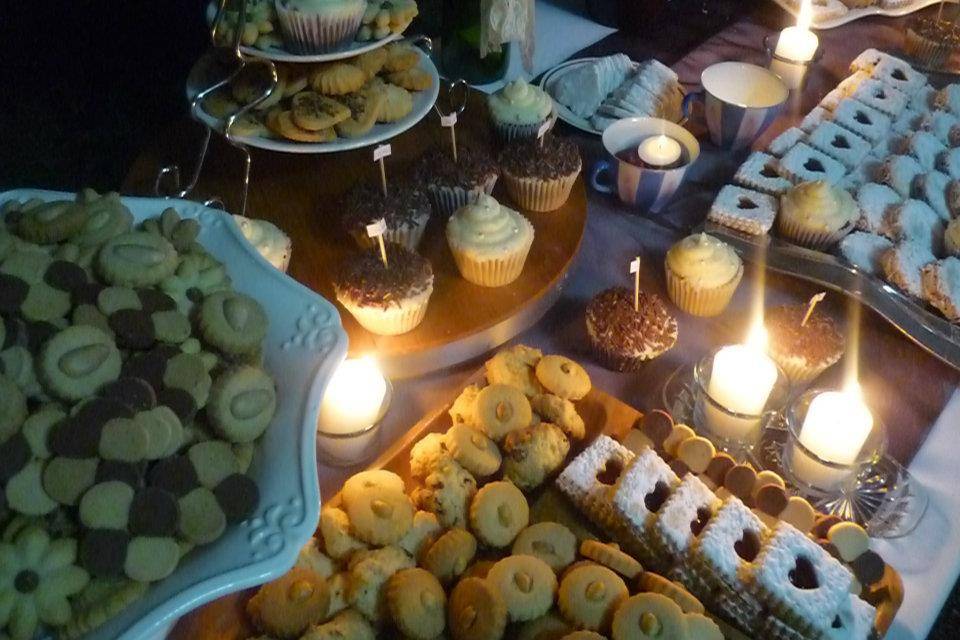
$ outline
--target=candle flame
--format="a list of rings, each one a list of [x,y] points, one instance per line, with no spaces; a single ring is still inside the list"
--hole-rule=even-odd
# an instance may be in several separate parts
[[[855,299],[851,298],[848,303],[847,314],[847,335],[843,366],[843,388],[859,388],[859,349],[861,326],[861,306]]]
[[[801,0],[801,2],[797,17],[797,27],[801,29],[808,30],[812,22],[813,15],[812,0]]]

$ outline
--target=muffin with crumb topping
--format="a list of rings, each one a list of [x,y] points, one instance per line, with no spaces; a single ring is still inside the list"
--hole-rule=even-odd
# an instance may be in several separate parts
[[[675,345],[678,335],[677,320],[668,311],[666,305],[660,296],[640,291],[638,297],[638,305],[634,307],[634,292],[622,287],[606,289],[592,299],[586,311],[586,327],[590,342],[602,365],[609,369],[622,372],[639,370],[643,364],[661,355]]]
[[[777,306],[766,310],[764,322],[768,333],[768,354],[786,373],[792,384],[799,386],[807,384],[819,376],[827,369],[839,361],[844,352],[845,340],[835,321],[825,313],[818,309],[804,322],[808,304],[801,304]]]

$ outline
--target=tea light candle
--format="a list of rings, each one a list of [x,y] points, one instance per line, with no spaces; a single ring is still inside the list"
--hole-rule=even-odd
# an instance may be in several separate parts
[[[743,441],[751,439],[752,433],[759,425],[762,412],[777,380],[778,374],[776,364],[759,348],[750,344],[725,346],[715,354],[707,393],[710,397],[729,412],[750,417],[740,417],[722,413],[715,409],[707,412],[708,427],[714,434],[730,440]]]
[[[799,479],[814,487],[829,489],[835,487],[855,471],[855,464],[873,428],[873,416],[863,400],[858,387],[838,391],[826,391],[814,397],[809,406],[799,434],[799,441],[808,450],[823,461],[847,468],[837,468],[823,465],[799,449],[794,449],[791,467]]]
[[[346,359],[333,373],[321,402],[318,423],[318,440],[329,455],[337,461],[351,463],[361,460],[367,448],[376,436],[376,429],[370,429],[382,418],[384,400],[387,393],[387,382],[373,358]]]
[[[648,138],[640,143],[637,150],[639,158],[646,164],[655,167],[659,167],[671,165],[680,159],[682,150],[680,143],[676,140],[666,135],[662,134]]]
[[[797,25],[786,28],[780,33],[774,55],[785,60],[772,59],[770,67],[771,71],[779,75],[790,89],[796,89],[801,86],[807,65],[813,58],[819,45],[818,37],[809,28],[812,18],[812,9],[811,0],[803,0],[798,13]]]

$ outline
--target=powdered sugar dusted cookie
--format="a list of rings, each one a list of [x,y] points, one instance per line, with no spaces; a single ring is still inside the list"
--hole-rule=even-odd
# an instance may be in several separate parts
[[[890,59],[897,60],[894,56],[880,51],[874,48],[868,48],[859,54],[852,62],[849,69],[853,72],[863,70],[872,73],[875,68],[884,60]]]
[[[779,161],[775,157],[760,151],[754,151],[739,168],[734,177],[735,182],[752,189],[773,195],[780,195],[792,186],[791,182],[779,174]]]
[[[799,126],[801,130],[808,133],[825,120],[828,120],[832,118],[831,112],[822,107],[818,106],[813,109],[804,117]]]
[[[871,155],[869,155],[858,165],[845,176],[838,185],[852,193],[856,193],[861,186],[878,180],[883,166],[883,161]]]
[[[890,208],[887,213],[885,221],[887,235],[898,241],[914,243],[927,248],[932,254],[938,254],[942,249],[943,242],[944,226],[938,215],[924,202],[914,199],[908,199]]]
[[[865,80],[871,79],[870,73],[861,70],[855,72],[843,80],[820,101],[820,106],[830,111],[835,110],[843,99],[851,96]]]
[[[611,505],[611,496],[615,486],[634,457],[633,453],[611,438],[605,435],[601,435],[565,468],[556,481],[557,487],[578,507],[597,522],[606,525],[612,524],[615,518]]]
[[[954,127],[960,122],[955,115],[944,111],[933,111],[923,115],[915,124],[915,129],[926,131],[932,134],[945,146],[955,146],[950,143],[950,134]]]
[[[857,194],[857,201],[861,211],[861,217],[857,224],[857,229],[876,234],[885,234],[885,223],[887,211],[892,207],[900,203],[903,199],[899,194],[887,185],[875,183],[867,183],[860,188]]]
[[[871,233],[856,231],[843,238],[838,245],[841,255],[852,265],[864,272],[874,275],[881,273],[882,269],[880,259],[885,252],[893,247],[893,243],[886,237]]]
[[[672,553],[681,554],[686,552],[695,536],[699,534],[706,522],[720,508],[721,502],[707,486],[693,474],[687,473],[680,484],[670,495],[659,511],[653,527],[656,536]]]
[[[800,128],[794,127],[790,127],[781,133],[768,144],[767,153],[779,158],[786,154],[795,145],[806,137],[806,132]]]
[[[936,164],[937,169],[945,173],[954,179],[960,179],[960,147],[956,147],[948,150],[944,151],[938,156]]]
[[[917,129],[923,117],[923,113],[907,108],[900,113],[893,121],[891,125],[891,131],[898,134],[909,134]]]
[[[922,271],[922,288],[923,298],[942,313],[949,320],[953,322],[960,321],[960,258],[951,257],[926,265]]]
[[[921,113],[935,109],[935,99],[938,93],[931,85],[926,85],[908,97],[908,109]]]
[[[931,171],[916,177],[913,186],[913,194],[927,203],[938,215],[944,222],[948,222],[952,217],[947,198],[947,192],[951,179],[945,174],[938,171]]]
[[[732,185],[726,185],[720,190],[708,214],[708,219],[728,227],[754,235],[765,235],[771,228],[778,209],[777,200],[772,196],[745,188]]]
[[[648,528],[652,525],[660,508],[673,490],[680,484],[679,478],[652,448],[647,448],[634,460],[623,475],[614,492],[612,500],[615,512],[637,538],[642,539],[646,537]],[[657,495],[657,500],[647,500],[649,495]]]
[[[933,133],[925,131],[918,131],[913,134],[906,140],[905,151],[915,158],[924,169],[928,171],[933,170],[936,165],[938,156],[947,149],[946,147]]]
[[[780,166],[782,174],[795,183],[823,180],[832,184],[836,184],[845,176],[846,170],[840,162],[802,142],[794,146],[781,160]]]
[[[910,197],[914,180],[919,175],[924,172],[923,168],[914,157],[903,155],[895,155],[886,159],[879,175],[881,182],[888,185],[905,198]]]
[[[895,117],[906,108],[908,100],[907,95],[877,79],[871,78],[861,82],[851,96],[863,103],[891,116]]]
[[[845,15],[848,11],[847,6],[840,0],[818,0],[812,2],[813,18],[815,22],[821,22]]]
[[[839,124],[875,144],[884,138],[890,130],[891,120],[888,116],[873,108],[855,99],[849,98],[841,102],[834,113],[833,119]]]
[[[949,84],[937,92],[934,98],[934,104],[937,109],[948,111],[954,114],[960,114],[960,84]]]
[[[816,127],[809,136],[808,143],[812,146],[839,161],[848,169],[852,169],[858,166],[871,151],[871,145],[866,140],[831,121],[825,121]]]
[[[889,85],[909,95],[920,89],[928,83],[925,75],[914,69],[907,63],[897,58],[890,56],[880,61],[873,70],[872,75]]]
[[[924,267],[937,260],[928,248],[922,245],[906,242],[901,242],[885,252],[881,257],[881,263],[885,278],[904,292],[916,298],[921,298],[923,293],[921,272]]]

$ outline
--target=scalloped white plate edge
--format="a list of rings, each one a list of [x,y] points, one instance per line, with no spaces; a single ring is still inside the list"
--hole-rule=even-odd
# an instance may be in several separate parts
[[[287,316],[288,308],[278,309],[265,305],[272,328],[266,340],[275,343],[277,320],[286,325],[292,319],[295,330],[304,327],[303,318],[325,316],[326,324],[317,331],[328,331],[332,341],[321,345],[319,355],[301,341],[298,345],[290,338],[279,344],[267,344],[264,360],[283,359],[283,351],[293,360],[302,359],[301,368],[308,373],[291,395],[302,400],[279,403],[277,415],[257,449],[251,469],[255,476],[263,469],[285,469],[288,465],[264,465],[263,454],[269,437],[271,443],[284,442],[279,433],[284,427],[276,422],[284,414],[293,410],[299,419],[299,435],[294,441],[300,468],[289,489],[295,491],[299,504],[287,505],[299,510],[296,521],[284,526],[281,505],[259,505],[256,516],[230,528],[218,541],[190,552],[172,576],[151,586],[145,597],[85,637],[89,640],[123,639],[128,640],[163,637],[178,619],[190,611],[223,595],[265,582],[286,572],[293,564],[301,547],[313,536],[319,516],[320,503],[315,440],[315,427],[321,398],[334,369],[347,355],[347,339],[336,308],[322,297],[270,265],[245,238],[229,213],[181,199],[122,197],[137,221],[157,215],[166,208],[173,207],[185,217],[197,218],[201,225],[200,242],[221,260],[224,253],[239,252],[252,262],[261,278],[237,278],[239,265],[226,264],[236,289],[249,292],[265,278],[283,286],[269,289],[271,298],[282,291],[301,299],[307,312],[298,318]],[[238,563],[238,549],[228,552],[227,546],[236,547],[241,536],[260,521],[262,530],[270,517],[275,517],[277,530],[259,537],[267,544],[280,544],[271,555]],[[0,202],[37,197],[45,200],[75,197],[72,193],[33,189],[18,189],[0,193]],[[278,398],[287,398],[286,387],[295,386],[279,377],[288,370],[271,371],[278,383]],[[179,577],[183,584],[159,602],[156,594]],[[211,234],[218,234],[223,228],[223,237],[233,245],[208,246]],[[204,559],[228,558],[222,569],[210,569],[205,566]],[[196,575],[195,579],[185,580],[187,569]],[[247,534],[247,539],[258,534],[255,530]]]

